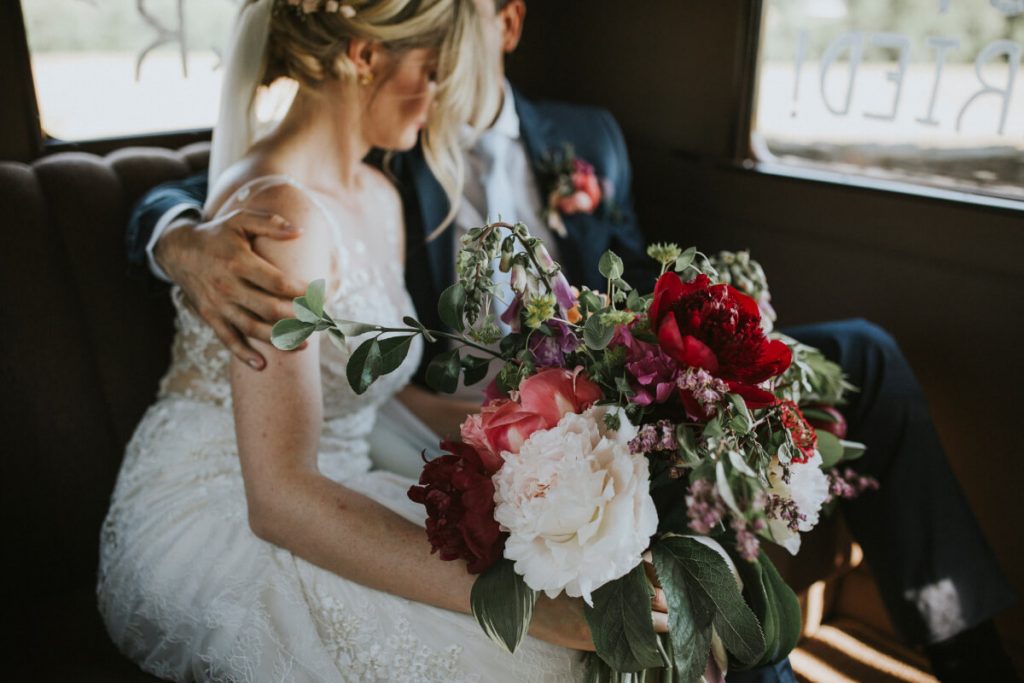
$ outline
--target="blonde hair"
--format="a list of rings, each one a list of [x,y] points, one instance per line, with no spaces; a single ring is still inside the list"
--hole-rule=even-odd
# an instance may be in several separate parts
[[[450,224],[458,209],[464,180],[463,156],[460,146],[460,128],[468,124],[478,132],[487,126],[497,111],[500,88],[496,75],[498,54],[488,47],[482,31],[482,23],[472,0],[348,0],[355,11],[353,16],[323,11],[304,14],[282,0],[277,0],[270,26],[264,84],[268,84],[280,77],[288,77],[312,88],[330,79],[356,80],[355,66],[347,56],[349,42],[356,38],[376,42],[390,52],[397,53],[416,48],[438,49],[437,92],[421,137],[425,160],[449,199],[449,213],[431,235],[432,240]]]

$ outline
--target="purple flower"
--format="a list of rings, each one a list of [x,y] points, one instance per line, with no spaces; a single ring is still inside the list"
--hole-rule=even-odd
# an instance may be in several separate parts
[[[631,389],[636,393],[629,400],[633,403],[646,406],[655,403],[662,403],[668,400],[674,391],[679,374],[679,365],[656,345],[637,340],[625,326],[619,326],[611,344],[624,346],[627,351],[626,368],[631,376],[629,380]]]
[[[708,480],[698,479],[692,483],[686,496],[687,514],[690,520],[688,526],[694,531],[700,534],[707,534],[721,523],[726,513],[725,507],[717,491],[717,487]]]
[[[536,332],[530,337],[529,349],[534,354],[537,366],[550,367],[566,367],[566,356],[575,351],[578,346],[579,341],[569,326],[562,321],[552,319],[546,323],[552,332],[551,336]]]

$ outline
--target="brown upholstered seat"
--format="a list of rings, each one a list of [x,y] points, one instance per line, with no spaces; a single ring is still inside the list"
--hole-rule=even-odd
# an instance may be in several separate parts
[[[165,289],[129,278],[125,259],[124,232],[131,206],[144,191],[163,181],[184,177],[206,166],[207,145],[197,145],[176,152],[154,149],[123,149],[105,158],[77,153],[54,155],[30,164],[0,163],[0,206],[4,206],[4,244],[0,254],[0,306],[5,328],[0,337],[0,376],[4,422],[2,501],[7,537],[3,540],[5,573],[5,625],[13,629],[5,644],[5,678],[12,680],[153,681],[117,653],[106,636],[96,610],[94,592],[99,531],[125,445],[141,415],[154,398],[158,379],[167,365],[172,326],[171,308]]]

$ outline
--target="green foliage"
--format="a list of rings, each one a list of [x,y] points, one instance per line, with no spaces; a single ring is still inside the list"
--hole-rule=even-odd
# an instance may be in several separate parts
[[[744,584],[744,595],[762,626],[766,645],[763,656],[751,666],[759,667],[774,664],[787,657],[799,640],[802,626],[802,614],[797,596],[782,579],[768,556],[762,550],[755,562],[737,560],[736,565]]]
[[[608,250],[599,258],[598,269],[602,276],[610,280],[616,280],[621,278],[624,273],[624,265],[622,259],[612,251]]]
[[[619,672],[634,672],[665,665],[659,650],[657,636],[653,627],[650,602],[653,595],[641,562],[629,573],[621,578],[606,584],[593,593],[593,607],[585,606],[585,613],[593,638],[597,654],[613,669]]]
[[[381,346],[377,339],[371,339],[362,343],[350,357],[346,367],[346,376],[355,394],[363,394],[368,388],[382,373],[383,363]]]
[[[594,350],[602,350],[607,347],[614,335],[615,331],[615,326],[605,321],[602,313],[597,313],[590,316],[585,323],[583,336],[585,344],[590,348]]]
[[[463,381],[465,386],[470,386],[478,383],[486,377],[490,363],[490,359],[468,355],[462,358],[461,363],[463,371]]]
[[[273,326],[271,333],[271,342],[276,348],[286,351],[293,350],[302,344],[312,335],[316,328],[315,324],[292,318],[279,321]]]
[[[441,320],[454,331],[460,333],[465,329],[464,320],[464,314],[466,303],[466,291],[461,283],[457,283],[444,290],[438,301],[438,310]]]
[[[515,572],[513,562],[502,557],[475,580],[471,593],[471,608],[474,616],[487,635],[509,653],[513,653],[527,633],[533,615],[537,594],[526,585],[523,577]]]
[[[457,348],[437,355],[429,364],[426,371],[426,380],[429,386],[439,392],[451,394],[457,390],[460,372],[462,366],[459,352]]]
[[[818,450],[822,457],[822,463],[821,468],[827,470],[834,466],[842,460],[844,451],[843,445],[837,437],[829,432],[818,429],[816,431],[818,446]]]
[[[695,539],[681,536],[667,536],[657,541],[653,547],[655,567],[667,597],[671,589],[675,595],[674,602],[683,604],[686,597],[694,627],[683,625],[683,635],[692,633],[694,638],[701,638],[709,622],[721,639],[725,647],[740,664],[746,666],[758,661],[765,652],[765,638],[757,619],[744,600],[728,565],[718,553]],[[698,654],[679,634],[672,633],[672,603],[670,603],[670,630],[675,657],[689,652],[693,657],[683,657],[681,662],[686,670],[691,669]],[[705,662],[707,652],[703,651]]]

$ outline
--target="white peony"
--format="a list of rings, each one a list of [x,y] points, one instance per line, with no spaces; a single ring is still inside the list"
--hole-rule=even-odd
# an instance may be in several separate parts
[[[536,431],[524,442],[518,454],[503,451],[504,465],[494,476],[497,522],[510,533],[503,555],[515,563],[515,570],[523,576],[527,585],[554,598],[563,590],[571,597],[582,597],[592,605],[592,592],[608,582],[623,576],[641,562],[641,557],[658,525],[657,513],[649,491],[648,459],[642,454],[631,454],[627,444],[638,432],[620,409],[597,405],[581,414],[567,413],[553,429]],[[603,417],[609,412],[615,413],[621,422],[619,431],[608,430]]]
[[[769,471],[769,494],[779,496],[784,500],[791,500],[802,517],[798,523],[798,532],[808,532],[818,524],[820,510],[829,495],[829,482],[825,473],[821,470],[822,457],[816,450],[814,456],[805,463],[791,463],[789,482],[783,481],[783,467],[775,458]],[[799,533],[789,528],[785,520],[769,516],[768,529],[772,539],[794,555],[799,551],[801,540]]]

